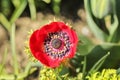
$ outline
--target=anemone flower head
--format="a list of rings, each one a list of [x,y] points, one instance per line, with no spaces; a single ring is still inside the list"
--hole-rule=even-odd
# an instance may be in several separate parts
[[[63,22],[52,22],[48,24],[43,26],[43,27],[33,32],[30,38],[29,43],[30,49],[33,56],[43,64],[49,67],[54,68],[59,66],[62,61],[68,58],[72,58],[75,55],[77,43],[78,42],[78,38],[74,30],[73,30]]]

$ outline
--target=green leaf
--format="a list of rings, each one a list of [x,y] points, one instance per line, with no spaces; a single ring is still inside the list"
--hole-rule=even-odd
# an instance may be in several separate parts
[[[97,38],[103,41],[106,41],[108,36],[108,35],[101,30],[97,25],[93,19],[90,8],[90,3],[89,5],[90,1],[91,0],[84,0],[84,3],[87,17],[87,21],[89,26],[91,30],[95,36]]]
[[[105,43],[107,44],[102,44],[96,45],[96,47],[90,52],[91,53],[87,55],[87,60],[88,64],[87,62],[88,67],[87,65],[87,70],[91,70],[89,69],[93,66],[91,65],[95,65],[93,64],[101,58],[101,57],[105,55],[105,53],[110,52],[111,53],[105,61],[104,65],[102,65],[102,68],[112,68],[119,67],[119,64],[118,66],[120,59],[119,55],[120,57],[120,45],[119,44]]]
[[[119,74],[120,76],[120,68],[118,68],[116,72],[118,76]]]
[[[103,63],[110,54],[110,52],[109,52],[105,55],[95,63],[93,67],[90,69],[89,74],[90,74],[97,71],[102,65]]]
[[[116,31],[118,27],[118,23],[119,25],[118,20],[116,13],[115,15],[114,13],[114,23],[112,24],[111,25],[109,29],[108,28],[110,35],[108,39],[108,41],[112,41],[115,35]]]
[[[0,0],[0,12],[2,13],[7,17],[9,17],[12,12],[11,8],[12,8],[11,0]]]
[[[88,39],[88,38],[84,36],[80,36],[80,39],[82,43],[79,42],[77,48],[77,54],[84,56],[89,54],[95,46],[92,42],[92,41]]]
[[[105,50],[108,50],[112,48],[112,47],[119,46],[120,46],[120,43],[103,43],[99,45]]]

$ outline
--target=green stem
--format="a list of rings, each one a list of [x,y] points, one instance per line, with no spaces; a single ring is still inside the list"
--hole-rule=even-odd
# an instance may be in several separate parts
[[[2,63],[0,66],[0,76],[2,72],[4,67],[7,54],[7,49],[6,47],[3,58]]]
[[[51,0],[53,1],[52,4],[53,2],[53,7],[52,7],[55,14],[59,16],[60,14],[60,8],[61,0]]]
[[[30,69],[33,67],[41,67],[41,66],[38,62],[36,63],[30,63],[32,62],[28,63],[28,65],[26,67],[24,72],[22,73],[20,73],[16,75],[0,75],[0,80],[22,80],[29,75]]]
[[[5,16],[1,13],[0,14],[0,22],[5,28],[9,33],[11,25]]]
[[[84,56],[84,60],[83,67],[82,71],[83,75],[82,79],[84,80],[86,71],[86,67],[87,61],[86,56]]]
[[[15,8],[19,7],[19,6],[21,2],[21,0],[11,0],[13,5],[14,5]]]
[[[57,69],[54,69],[55,74],[57,79],[55,80],[62,80],[60,76],[59,75],[59,68],[55,68]]]
[[[20,6],[17,8],[15,10],[10,20],[10,22],[11,24],[15,22],[22,13],[26,7],[27,5],[27,0],[22,0]]]
[[[37,19],[36,18],[36,9],[34,0],[28,0],[29,4],[30,12],[32,21],[33,20]]]
[[[13,59],[14,72],[16,74],[18,74],[18,65],[16,52],[15,48],[16,50],[15,45],[15,24],[13,24],[11,28],[10,38],[11,44],[12,53]]]
[[[18,80],[23,79],[28,76],[27,75],[26,73],[20,73],[22,74],[14,75],[4,75],[0,76],[0,80]]]

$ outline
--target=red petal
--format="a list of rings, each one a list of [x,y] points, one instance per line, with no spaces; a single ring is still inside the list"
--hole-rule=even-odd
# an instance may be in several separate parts
[[[37,30],[34,32],[33,33],[30,38],[30,42],[29,42],[31,53],[32,51],[33,56],[45,65],[49,67],[55,68],[55,67],[59,66],[60,62],[60,60],[55,60],[48,56],[44,51],[44,40],[46,37],[45,36],[47,35],[46,31],[45,33],[43,29],[43,31],[41,30]]]
[[[46,55],[48,54],[45,53],[39,52],[35,54],[37,57],[37,59],[45,65],[49,67],[54,68],[59,66],[60,62],[59,60],[53,59],[50,57]]]
[[[71,36],[70,34],[72,44],[71,49],[72,47],[70,57],[73,57],[75,55],[76,51],[77,44],[78,42],[78,38],[76,33],[74,32],[76,31],[71,30]]]
[[[36,36],[39,31],[40,30],[37,30],[31,35],[29,45],[30,43],[30,48],[32,52],[33,53],[37,51],[39,51],[40,47],[39,45],[38,47],[38,40],[37,36]]]
[[[44,26],[43,27],[41,30],[44,29],[45,31],[50,33],[51,32],[56,32],[60,30],[60,28],[59,28],[57,23],[55,22],[53,22],[49,24]]]
[[[44,26],[40,29],[40,30],[44,31],[43,30],[47,32],[57,32],[62,30],[66,30],[69,29],[70,31],[70,28],[62,22],[53,22],[49,24]]]

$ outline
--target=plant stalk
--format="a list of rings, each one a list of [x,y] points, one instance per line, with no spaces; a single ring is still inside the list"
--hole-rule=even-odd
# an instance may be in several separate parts
[[[86,56],[84,56],[84,60],[82,72],[83,74],[82,79],[84,80],[85,79],[86,67],[87,61]]]
[[[13,24],[11,28],[10,38],[11,44],[12,55],[13,59],[13,62],[14,72],[16,76],[18,73],[18,65],[16,52],[15,43],[15,24]]]
[[[36,18],[36,9],[34,0],[28,0],[29,4],[30,12],[32,21],[33,20],[37,19]]]

